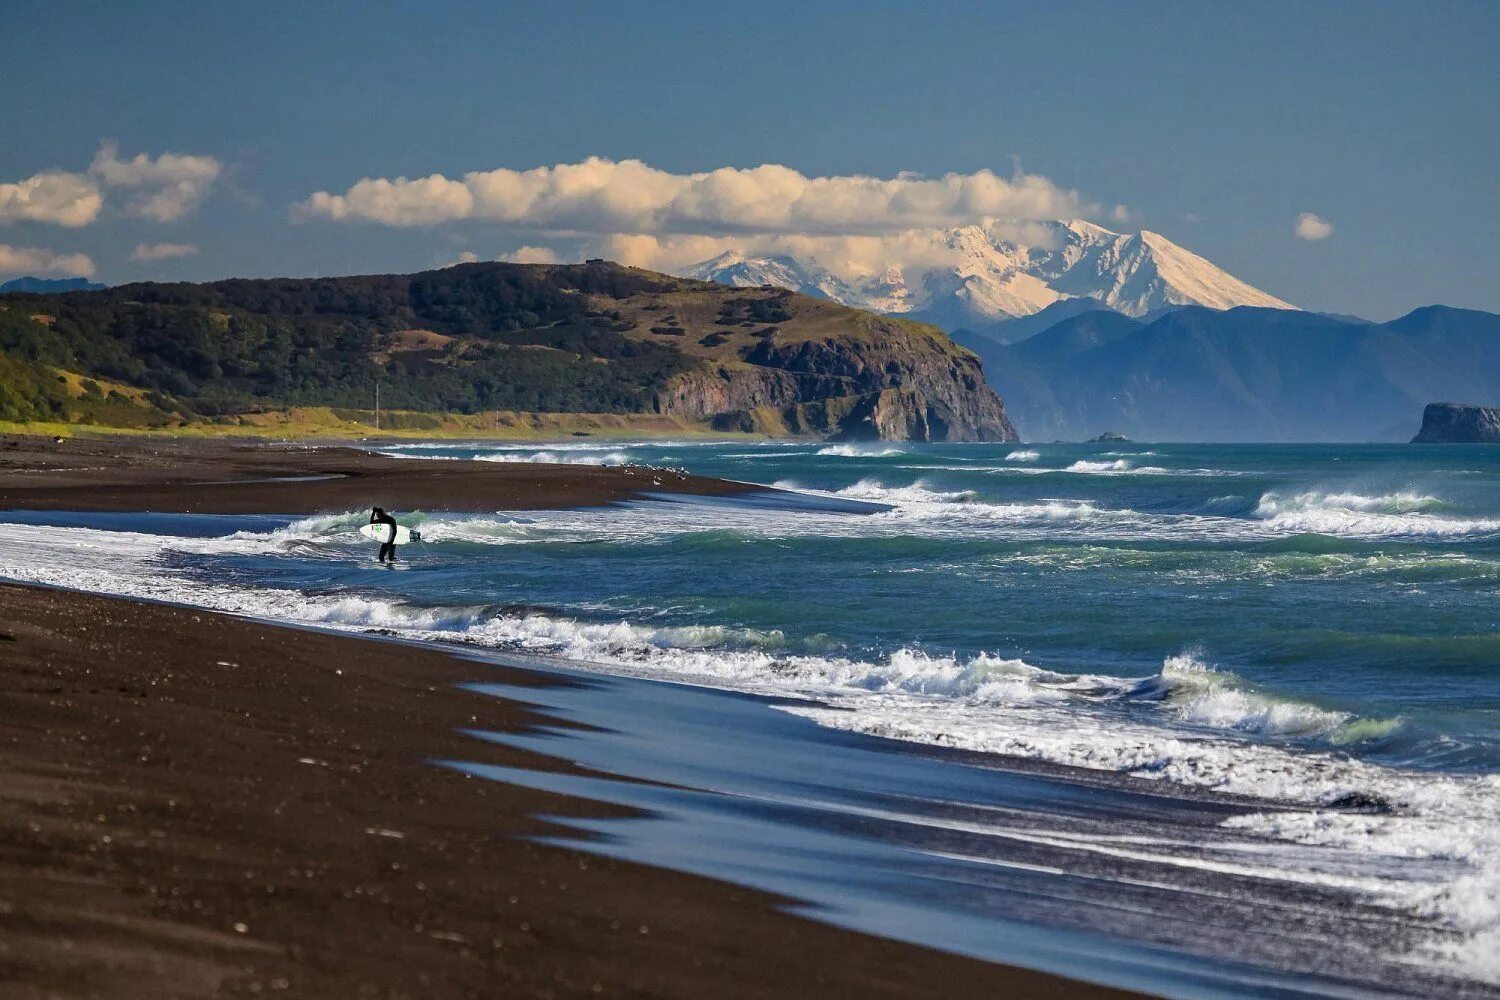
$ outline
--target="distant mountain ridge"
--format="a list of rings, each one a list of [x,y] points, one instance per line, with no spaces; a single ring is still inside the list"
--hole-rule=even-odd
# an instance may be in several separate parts
[[[1350,321],[1308,312],[1241,307],[1222,312],[1196,306],[1178,309],[1146,322],[1106,310],[1091,310],[1066,318],[1022,342],[1007,345],[968,331],[954,337],[983,357],[988,380],[1004,398],[1021,435],[1030,440],[1083,439],[1114,429],[1138,441],[1406,441],[1425,405],[1432,399],[1500,399],[1500,315],[1433,305],[1384,324]]]
[[[789,256],[750,256],[730,251],[682,270],[683,276],[743,287],[774,285],[881,313],[907,315],[949,330],[981,328],[1035,314],[1061,302],[1086,298],[1130,316],[1146,316],[1166,308],[1196,305],[1221,310],[1243,305],[1293,310],[1297,307],[1240,280],[1200,256],[1149,230],[1125,235],[1080,219],[1040,224],[1041,239],[1027,246],[1003,237],[997,224],[989,222],[928,233],[935,255],[950,262],[908,274],[900,267],[857,277],[840,276],[817,261]]]
[[[37,294],[50,294],[75,291],[102,290],[108,286],[80,277],[51,279],[28,276],[22,276],[0,284],[0,294],[13,292]]]

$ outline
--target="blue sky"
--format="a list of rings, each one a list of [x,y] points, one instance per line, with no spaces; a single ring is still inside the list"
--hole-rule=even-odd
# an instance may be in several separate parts
[[[616,204],[716,169],[784,165],[809,206],[768,223],[779,240],[891,232],[983,208],[1029,217],[1070,206],[1114,229],[1152,228],[1273,294],[1307,307],[1386,319],[1431,301],[1500,311],[1500,79],[1491,57],[1500,44],[1500,5],[1363,3],[791,4],[68,4],[3,0],[7,52],[0,88],[0,270],[80,270],[85,257],[104,281],[420,270],[472,254],[630,252],[660,264],[760,226],[767,206],[724,205],[689,185],[664,215]],[[610,173],[609,202],[557,204],[562,175],[548,179],[541,205],[443,208],[458,188],[400,189],[401,212],[377,199],[297,211],[317,191],[344,198],[361,178],[445,178],[586,162],[642,160],[654,173]],[[985,170],[1000,178],[998,193],[947,197],[940,184],[909,187],[914,198],[943,204],[894,219],[843,178],[953,175],[965,192]],[[732,174],[762,200],[782,188],[783,175]],[[1303,212],[1332,225],[1324,239],[1299,239],[1294,230]]]

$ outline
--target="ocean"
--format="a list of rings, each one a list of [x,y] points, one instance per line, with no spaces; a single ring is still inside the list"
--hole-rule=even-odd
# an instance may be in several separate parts
[[[549,445],[421,443],[383,449],[412,458],[655,466],[638,474],[655,499],[599,509],[466,515],[395,512],[423,536],[388,570],[356,531],[366,512],[306,518],[13,512],[0,518],[0,577],[194,604],[279,620],[446,644],[586,680],[525,695],[562,718],[593,723],[593,730],[486,735],[588,763],[599,779],[512,773],[489,775],[643,807],[652,818],[579,824],[576,846],[770,888],[803,902],[812,916],[949,950],[1172,995],[1488,995],[1500,985],[1500,448],[1480,446],[960,445],[577,441]],[[722,500],[670,496],[677,470],[779,487]]]

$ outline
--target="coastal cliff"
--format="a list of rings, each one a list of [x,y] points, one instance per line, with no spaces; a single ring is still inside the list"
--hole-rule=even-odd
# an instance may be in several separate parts
[[[776,329],[740,352],[739,362],[710,364],[677,377],[655,400],[657,412],[711,419],[716,429],[770,433],[815,434],[846,440],[1009,441],[1017,438],[999,397],[986,385],[978,359],[929,327],[855,314],[840,335],[808,338]]]
[[[1411,443],[1481,443],[1500,444],[1500,409],[1467,404],[1449,403],[1432,403],[1425,406],[1422,427]]]
[[[0,295],[0,369],[16,371],[0,395],[0,419],[164,427],[228,422],[240,427],[270,411],[322,407],[347,416],[371,407],[378,384],[388,425],[420,415],[611,415],[690,422],[702,430],[928,441],[1007,441],[1017,437],[1000,399],[986,383],[979,359],[933,326],[881,316],[774,287],[734,288],[595,261],[580,265],[466,264],[418,274],[315,279],[235,280],[203,284],[143,284],[49,295]]]

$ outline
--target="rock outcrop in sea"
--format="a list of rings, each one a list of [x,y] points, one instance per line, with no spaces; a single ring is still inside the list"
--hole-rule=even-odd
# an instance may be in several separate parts
[[[1500,444],[1500,408],[1456,403],[1441,402],[1428,404],[1424,410],[1422,427],[1411,443],[1481,443]]]

